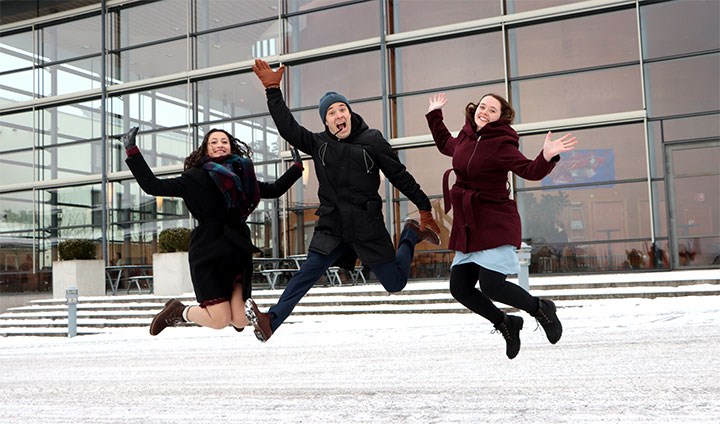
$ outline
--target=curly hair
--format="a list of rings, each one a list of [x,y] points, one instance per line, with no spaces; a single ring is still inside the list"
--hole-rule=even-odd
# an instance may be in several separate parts
[[[216,132],[224,132],[230,141],[231,147],[231,153],[236,154],[242,157],[252,158],[252,149],[245,143],[231,135],[230,133],[222,129],[214,128],[207,132],[200,146],[185,159],[184,166],[184,170],[194,167],[199,166],[207,160],[207,146],[210,135]]]
[[[465,117],[471,124],[473,130],[477,132],[477,126],[475,122],[475,112],[482,99],[488,96],[495,98],[501,104],[501,114],[498,120],[507,124],[512,124],[515,116],[515,111],[506,99],[494,93],[490,93],[483,95],[477,103],[469,102],[465,109]]]

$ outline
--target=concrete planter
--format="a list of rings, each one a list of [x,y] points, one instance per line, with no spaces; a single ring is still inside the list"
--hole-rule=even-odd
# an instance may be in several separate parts
[[[106,283],[104,261],[99,260],[70,260],[53,262],[52,270],[53,278],[53,299],[64,299],[66,287],[76,287],[80,296],[106,296]]]
[[[176,296],[181,294],[194,293],[191,278],[188,257],[188,252],[173,252],[171,253],[157,253],[153,254],[153,258],[154,294]]]

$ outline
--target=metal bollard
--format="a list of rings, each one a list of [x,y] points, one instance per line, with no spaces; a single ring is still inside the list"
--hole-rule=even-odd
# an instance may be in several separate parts
[[[524,242],[522,242],[520,249],[517,249],[517,253],[520,266],[520,271],[518,274],[518,281],[520,286],[524,289],[529,292],[529,267],[531,260],[531,247]]]
[[[66,290],[66,297],[68,309],[68,337],[75,337],[77,334],[77,313],[78,291],[77,287],[67,287]]]

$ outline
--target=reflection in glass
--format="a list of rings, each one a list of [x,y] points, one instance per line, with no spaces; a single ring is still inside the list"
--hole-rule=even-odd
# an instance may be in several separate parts
[[[546,187],[563,184],[584,184],[646,177],[645,154],[645,135],[642,123],[588,129],[554,130],[552,138],[557,139],[570,131],[579,141],[575,150],[561,154],[561,159],[556,165],[550,175],[539,181],[530,181],[518,178],[515,185],[519,188]],[[542,153],[543,144],[547,133],[520,136],[520,150],[527,157],[532,160]]]
[[[197,67],[201,68],[252,59],[258,57],[274,56],[280,54],[281,39],[278,38],[278,21],[272,21],[253,25],[249,25],[222,31],[199,35],[197,37]]]
[[[31,31],[27,31],[21,33],[9,35],[3,35],[0,41],[0,73],[16,69],[31,67],[33,63],[32,55],[33,51],[33,35]]]

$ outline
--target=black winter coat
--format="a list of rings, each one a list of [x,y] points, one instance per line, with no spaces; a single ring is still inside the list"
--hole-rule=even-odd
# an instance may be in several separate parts
[[[183,199],[189,211],[198,222],[198,226],[193,230],[189,250],[189,259],[192,279],[198,302],[202,302],[215,299],[207,299],[208,293],[218,293],[213,285],[221,284],[230,288],[238,275],[242,274],[244,299],[249,299],[251,294],[252,254],[259,251],[251,242],[250,231],[244,219],[234,209],[227,209],[224,198],[214,181],[205,170],[199,167],[190,168],[175,178],[158,179],[152,172],[141,154],[134,154],[126,159],[129,168],[143,191],[150,195],[179,197]],[[273,183],[258,182],[261,198],[277,198],[287,191],[302,175],[302,170],[294,164],[289,170]]]
[[[378,191],[380,184],[379,170],[412,202],[421,210],[428,211],[432,209],[429,199],[395,153],[380,131],[369,128],[360,115],[351,113],[351,133],[349,137],[340,141],[328,131],[314,133],[299,125],[285,104],[280,89],[272,88],[266,90],[268,107],[280,134],[289,143],[313,158],[319,184],[318,195],[321,204],[316,213],[319,217],[309,249],[327,255],[342,243],[350,243],[364,264],[368,265],[395,260],[395,248],[384,224],[382,201]],[[337,264],[349,269],[353,267],[356,258],[354,254],[342,258]]]

